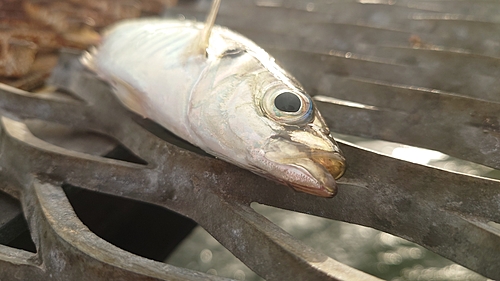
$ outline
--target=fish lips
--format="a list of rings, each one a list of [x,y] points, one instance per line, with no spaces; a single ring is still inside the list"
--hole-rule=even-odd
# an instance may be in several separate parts
[[[304,184],[303,181],[298,181],[288,180],[287,185],[298,191],[322,197],[332,197],[336,195],[338,191],[335,180],[331,177],[327,176],[322,180],[318,180],[309,184]],[[302,166],[293,164],[289,164],[287,169],[295,168],[297,173],[299,177],[305,177],[317,178],[307,168]]]
[[[266,176],[283,183],[299,191],[322,197],[332,197],[336,195],[337,191],[336,180],[342,176],[345,170],[345,159],[338,151],[329,151],[307,148],[294,145],[294,152],[282,153],[283,151],[266,150],[266,152],[260,152],[259,162],[264,168]]]

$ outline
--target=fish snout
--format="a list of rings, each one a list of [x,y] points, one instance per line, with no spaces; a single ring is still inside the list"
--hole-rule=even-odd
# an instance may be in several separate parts
[[[344,173],[346,169],[346,162],[344,157],[340,153],[336,152],[330,152],[318,150],[313,150],[311,153],[311,159],[315,162],[319,164],[327,170],[332,177],[336,180],[340,178]]]
[[[263,153],[257,158],[255,163],[262,168],[262,174],[284,183],[298,191],[303,192],[322,197],[334,197],[337,191],[336,179],[340,178],[343,174],[346,166],[344,157],[339,152],[335,151],[314,150],[308,149],[307,151],[303,151],[295,155],[287,154],[280,152],[271,152]]]
[[[298,146],[300,150],[306,153],[310,159],[321,166],[335,179],[339,179],[344,173],[346,169],[346,161],[341,152],[337,144],[329,132],[327,127],[323,127],[312,124],[310,127],[302,131],[298,130],[290,133],[291,139]]]

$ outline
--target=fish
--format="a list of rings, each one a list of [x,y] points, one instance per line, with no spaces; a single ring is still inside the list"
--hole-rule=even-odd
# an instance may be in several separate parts
[[[213,24],[221,1],[215,0],[205,22],[175,19],[147,18],[121,21],[103,33],[99,44],[82,56],[82,63],[111,85],[114,93],[125,107],[145,118],[152,120],[186,141],[216,157],[260,175],[289,186],[298,191],[322,197],[332,197],[338,192],[336,181],[345,173],[346,161],[330,131],[312,99],[297,80],[285,70],[263,49],[246,37],[227,28]]]

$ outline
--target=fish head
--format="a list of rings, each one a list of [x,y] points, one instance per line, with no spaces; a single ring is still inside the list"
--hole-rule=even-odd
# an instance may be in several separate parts
[[[345,160],[337,144],[330,133],[329,129],[312,99],[292,76],[282,68],[264,51],[256,47],[252,49],[236,48],[222,49],[214,59],[204,78],[199,81],[197,93],[191,96],[191,107],[188,116],[199,141],[194,143],[211,154],[261,175],[289,186],[299,191],[323,197],[333,197],[337,191],[336,182],[344,173],[346,166]],[[205,128],[196,131],[195,128]]]
[[[329,129],[310,96],[290,77],[283,81],[279,76],[277,80],[263,87],[256,97],[255,104],[258,112],[264,123],[271,128],[273,133],[269,135],[259,148],[253,150],[253,164],[263,170],[266,176],[286,184],[298,191],[324,197],[332,197],[337,193],[336,182],[344,173],[346,167],[345,160],[337,144],[331,135]]]

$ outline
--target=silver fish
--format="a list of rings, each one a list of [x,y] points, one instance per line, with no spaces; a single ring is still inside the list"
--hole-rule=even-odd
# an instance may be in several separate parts
[[[183,20],[151,19],[140,19],[121,22],[112,27],[103,35],[100,45],[82,57],[82,62],[111,84],[119,100],[131,110],[158,123],[185,140],[217,157],[261,175],[279,181],[300,191],[324,197],[334,196],[337,190],[335,180],[341,177],[345,170],[345,160],[324,121],[311,98],[294,78],[279,66],[269,54],[247,38],[224,27],[213,25],[219,1],[216,1],[206,23]]]

